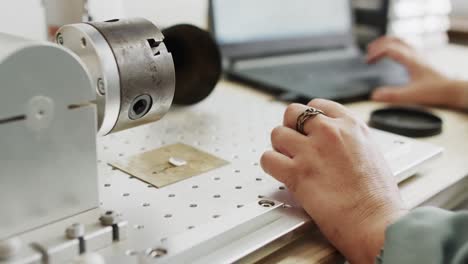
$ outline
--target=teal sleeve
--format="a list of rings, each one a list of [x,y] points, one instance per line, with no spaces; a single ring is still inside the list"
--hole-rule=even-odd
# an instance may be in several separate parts
[[[468,212],[455,213],[435,208],[418,208],[389,227],[386,232],[386,237],[383,251],[377,262],[381,264],[429,264],[433,263],[442,264],[455,264],[468,263]]]

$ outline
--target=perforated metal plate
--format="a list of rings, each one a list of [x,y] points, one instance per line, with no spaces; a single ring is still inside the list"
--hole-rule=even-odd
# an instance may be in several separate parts
[[[273,101],[269,96],[223,82],[210,98],[198,105],[191,107],[173,109],[167,117],[160,122],[118,133],[99,139],[99,164],[102,207],[120,211],[133,228],[127,242],[127,250],[135,255],[144,255],[150,247],[167,250],[166,255],[154,260],[171,263],[230,263],[309,222],[309,218],[298,208],[283,185],[265,174],[259,166],[260,154],[271,148],[270,131],[281,123],[286,104]],[[177,142],[181,142],[198,148],[230,162],[228,165],[160,189],[155,188],[108,166],[108,162]],[[396,176],[401,180],[411,175],[419,165],[440,154],[442,149],[381,132],[374,134],[389,161]],[[271,207],[263,207],[258,203],[265,200],[272,201]],[[127,258],[123,263],[129,263]]]
[[[259,166],[260,155],[270,147],[270,131],[281,123],[286,104],[273,101],[269,96],[223,82],[209,99],[195,106],[184,108],[175,108],[160,122],[109,135],[98,140],[98,157],[100,196],[100,208],[20,236],[25,242],[40,242],[49,237],[63,237],[63,232],[69,224],[77,222],[87,225],[99,224],[98,219],[101,210],[113,210],[120,212],[129,225],[127,238],[99,251],[109,263],[229,263],[239,260],[273,241],[291,234],[312,221],[295,203],[283,185],[265,174]],[[108,165],[115,160],[120,160],[179,142],[190,145],[228,161],[227,165],[158,189]],[[415,168],[439,154],[440,148],[381,132],[373,133],[397,177],[401,180],[415,172]]]
[[[281,124],[285,104],[272,102],[270,98],[265,96],[251,96],[254,92],[231,88],[225,84],[209,98],[201,104],[191,107],[174,109],[160,122],[110,135],[99,140],[99,153],[100,190],[103,208],[116,210],[123,213],[123,218],[129,221],[133,229],[129,237],[129,250],[144,251],[149,247],[161,247],[167,250],[167,255],[159,260],[175,261],[170,256],[178,256],[183,252],[255,219],[257,223],[250,226],[250,232],[256,231],[281,217],[277,215],[265,222],[260,216],[284,204],[291,204],[287,190],[278,182],[263,173],[259,165],[260,156],[266,150],[271,148],[269,135],[272,128]],[[109,166],[107,163],[179,142],[193,146],[230,162],[228,165],[189,179],[158,189]],[[300,211],[283,214],[298,214],[288,219],[290,224],[266,236],[264,242],[252,246],[256,248],[289,231],[294,227],[307,221],[307,217]],[[261,207],[258,202],[265,199],[275,201],[275,205],[271,207]],[[203,247],[212,251],[223,246],[218,238],[216,245]],[[239,232],[236,239],[223,242],[228,244],[247,234]],[[206,257],[203,250],[199,249],[196,254]],[[211,259],[216,262],[220,259]]]

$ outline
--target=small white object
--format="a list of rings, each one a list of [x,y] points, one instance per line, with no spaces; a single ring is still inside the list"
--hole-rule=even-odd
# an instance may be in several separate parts
[[[174,157],[172,157],[169,159],[169,163],[174,166],[177,167],[179,167],[187,165],[187,161],[183,159]]]

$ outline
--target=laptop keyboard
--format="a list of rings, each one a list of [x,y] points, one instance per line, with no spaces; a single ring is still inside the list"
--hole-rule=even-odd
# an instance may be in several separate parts
[[[328,99],[341,99],[361,97],[369,94],[375,88],[383,84],[391,85],[397,85],[399,81],[392,77],[390,81],[387,80],[390,72],[388,68],[394,68],[394,64],[390,63],[390,67],[388,61],[383,61],[375,65],[368,65],[365,61],[363,57],[354,57],[350,58],[343,58],[324,61],[314,61],[292,64],[274,64],[243,68],[234,69],[235,74],[246,80],[269,87],[274,88],[294,94],[306,98],[310,99],[318,97]]]
[[[287,88],[286,90],[296,93],[305,97],[314,98],[318,97],[327,99],[346,98],[365,95],[370,93],[371,89],[378,85],[379,80],[378,75],[378,69],[373,70],[362,60],[358,58],[351,58],[349,59],[344,59],[320,62],[315,61],[307,63],[295,64],[271,65],[263,67],[245,69],[240,72],[243,76],[253,79],[274,87]]]
[[[329,74],[337,73],[344,74],[361,74],[369,72],[370,67],[362,59],[358,58],[351,58],[347,59],[343,59],[319,62],[316,61],[308,63],[292,64],[272,65],[261,67],[248,69],[248,71],[253,72],[257,74],[261,74],[273,76],[279,73],[283,73],[287,72],[291,76],[313,76],[320,75],[324,73]]]

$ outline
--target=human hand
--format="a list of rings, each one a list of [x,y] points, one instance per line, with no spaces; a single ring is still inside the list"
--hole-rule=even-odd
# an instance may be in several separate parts
[[[295,130],[297,117],[309,107],[295,103],[288,107],[284,116],[284,125],[273,130],[271,138],[274,151],[268,151],[262,156],[261,164],[265,172],[284,183],[312,218],[329,241],[352,263],[374,263],[383,245],[385,228],[406,212],[401,200],[397,184],[384,158],[371,139],[368,126],[356,118],[343,106],[327,100],[313,100],[309,106],[325,111],[326,116],[320,115],[306,121],[304,129],[307,135],[303,135]]]
[[[410,46],[399,39],[392,37],[384,37],[375,41],[369,45],[367,59],[369,63],[374,63],[384,58],[388,58],[392,59],[406,67],[410,76],[410,82],[406,85],[402,87],[382,87],[376,90],[372,95],[372,99],[378,101],[396,103],[409,103],[456,108],[468,108],[468,83],[463,81],[454,80],[449,78],[438,72],[427,64],[418,56],[418,52]]]

